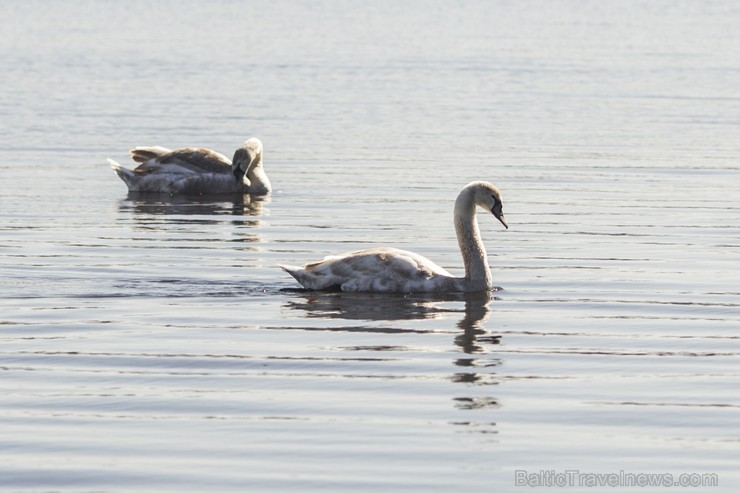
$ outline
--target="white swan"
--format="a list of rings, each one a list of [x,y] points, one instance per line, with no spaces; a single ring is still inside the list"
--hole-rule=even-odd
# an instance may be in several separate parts
[[[112,168],[126,184],[130,192],[154,192],[174,194],[196,194],[247,193],[255,195],[265,195],[271,192],[271,185],[262,166],[263,145],[258,138],[249,138],[234,153],[233,162],[221,153],[203,148],[184,148],[173,150],[158,146],[150,147],[136,147],[130,151],[133,160],[142,164],[132,170],[126,168],[112,159],[107,159]]]
[[[476,205],[490,211],[508,229],[503,213],[501,192],[493,185],[483,181],[474,181],[465,186],[458,195],[454,209],[454,223],[465,269],[465,277],[456,277],[426,258],[413,252],[387,247],[366,249],[335,256],[330,256],[321,261],[307,264],[302,267],[280,265],[306,288],[313,290],[335,290],[365,292],[470,292],[491,290],[493,286],[485,248],[481,239],[476,216]]]

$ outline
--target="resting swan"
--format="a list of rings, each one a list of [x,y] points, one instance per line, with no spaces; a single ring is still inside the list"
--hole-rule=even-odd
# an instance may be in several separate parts
[[[255,195],[265,195],[271,192],[271,186],[262,166],[263,145],[258,138],[249,138],[234,153],[233,162],[221,153],[203,148],[183,148],[172,150],[162,147],[136,147],[130,151],[133,160],[141,164],[133,170],[127,169],[112,159],[108,160],[112,168],[126,184],[130,192],[154,192],[174,194],[196,194],[247,193]]]
[[[400,293],[423,292],[471,292],[491,290],[493,286],[485,248],[481,239],[476,216],[476,205],[489,211],[508,229],[503,213],[501,193],[493,184],[482,181],[468,183],[459,193],[454,208],[454,223],[465,269],[465,277],[455,277],[439,266],[422,256],[412,252],[389,247],[373,248],[327,257],[321,261],[307,264],[302,267],[280,266],[306,288],[313,290],[335,290],[363,292],[396,292]]]

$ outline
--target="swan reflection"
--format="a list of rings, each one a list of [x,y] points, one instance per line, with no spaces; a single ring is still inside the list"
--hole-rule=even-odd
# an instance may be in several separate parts
[[[159,194],[130,192],[119,204],[119,212],[133,212],[136,217],[157,216],[235,216],[248,218],[256,224],[260,222],[257,218],[262,215],[264,206],[270,202],[270,197],[254,196],[243,194],[230,194],[186,196],[172,196],[168,194]]]
[[[296,290],[283,305],[286,309],[300,311],[305,318],[371,321],[443,320],[452,318],[448,326],[454,334],[454,343],[459,349],[451,360],[452,370],[445,378],[453,383],[457,391],[452,398],[452,407],[461,416],[448,422],[464,433],[498,434],[496,423],[491,412],[495,412],[500,406],[498,397],[488,393],[500,383],[496,370],[503,362],[495,354],[491,354],[491,345],[499,344],[501,336],[490,333],[484,325],[491,312],[491,304],[495,299],[492,292],[462,293],[430,295],[399,295],[374,293],[321,292]],[[300,328],[304,330],[317,330],[383,333],[387,334],[441,332],[437,329],[410,328],[406,325],[389,324],[379,327],[373,324],[359,322],[338,327],[323,323],[321,328]],[[415,349],[402,345],[394,345],[391,336],[381,345],[364,344],[337,348],[343,350],[358,351],[407,352]]]
[[[231,230],[231,234],[237,236],[235,241],[253,243],[262,241],[252,228],[259,228],[263,224],[260,218],[264,211],[264,206],[270,202],[270,197],[260,197],[243,194],[225,195],[173,196],[165,194],[137,193],[131,192],[119,202],[119,213],[131,214],[136,229],[151,231],[168,229],[173,225],[186,225],[190,228],[194,226],[228,225],[237,226],[238,230]],[[247,225],[248,231],[241,228]],[[195,234],[195,230],[189,229]]]
[[[295,290],[292,298],[285,302],[284,308],[303,312],[306,318],[382,321],[423,320],[442,319],[453,314],[462,314],[462,318],[455,324],[460,330],[455,337],[455,342],[466,354],[485,351],[481,343],[498,344],[499,337],[488,333],[483,324],[490,313],[490,304],[493,299],[491,292],[401,295],[392,294],[372,293],[322,292]],[[414,332],[414,329],[384,329],[392,332],[403,331]],[[464,303],[462,308],[456,308],[450,303]],[[366,330],[371,333],[379,329],[368,326]],[[359,330],[355,325],[352,330]]]
[[[288,308],[304,311],[307,318],[320,318],[379,321],[433,319],[441,317],[447,310],[439,307],[439,301],[446,301],[439,297],[433,299],[426,296],[402,296],[390,294],[370,293],[320,292],[296,290],[296,298],[285,303]]]

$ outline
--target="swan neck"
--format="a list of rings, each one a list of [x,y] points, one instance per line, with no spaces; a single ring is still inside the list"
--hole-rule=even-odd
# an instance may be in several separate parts
[[[487,290],[492,288],[492,279],[488,263],[486,251],[482,241],[476,215],[476,205],[471,196],[464,191],[458,198],[455,205],[454,220],[457,238],[463,260],[465,271],[464,283],[467,291]]]
[[[271,190],[271,184],[262,166],[262,161],[261,156],[250,167],[246,175],[249,182],[249,192],[255,194],[268,194]]]

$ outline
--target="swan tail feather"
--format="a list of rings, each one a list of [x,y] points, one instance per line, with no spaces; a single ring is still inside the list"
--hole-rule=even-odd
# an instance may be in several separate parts
[[[107,159],[108,162],[113,170],[126,185],[130,188],[133,182],[135,176],[133,171],[125,167],[119,163],[112,159]]]
[[[322,278],[302,267],[280,264],[279,266],[301,284],[304,288],[312,290],[339,289],[339,285],[336,282],[332,283],[331,282],[327,283],[327,279]]]
[[[306,276],[301,275],[302,268],[297,266],[279,264],[279,267],[296,279],[300,283],[302,284],[301,279]]]

